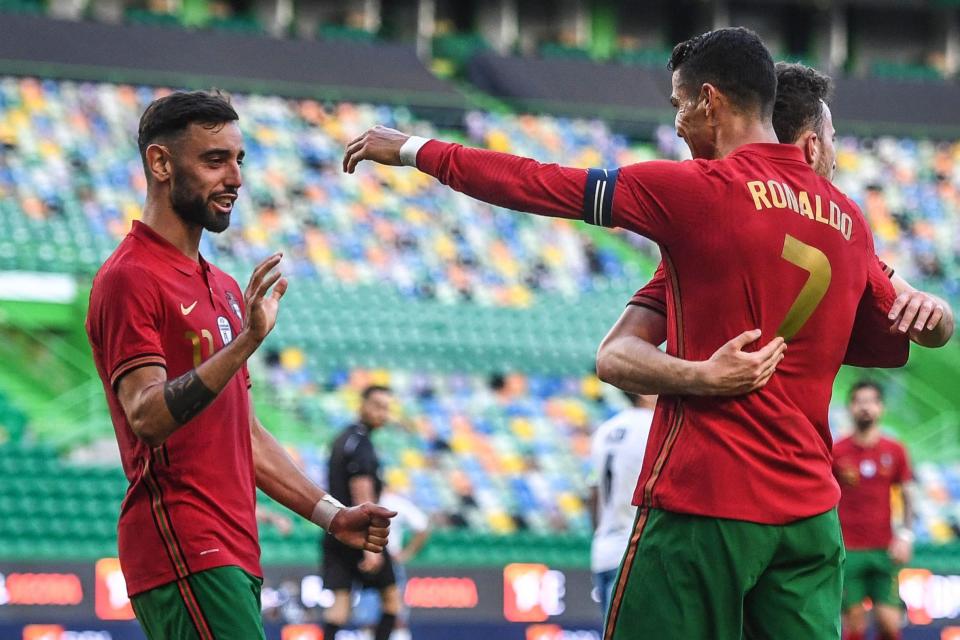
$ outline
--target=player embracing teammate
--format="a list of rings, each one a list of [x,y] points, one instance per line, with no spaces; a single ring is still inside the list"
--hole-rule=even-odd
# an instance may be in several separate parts
[[[738,351],[752,342],[767,353],[776,373],[756,392],[724,398],[690,396],[680,388],[660,397],[633,503],[640,507],[613,596],[604,636],[609,639],[666,638],[839,638],[841,571],[844,554],[836,508],[840,493],[831,471],[831,438],[826,416],[834,377],[843,360],[859,309],[885,318],[898,296],[875,256],[871,234],[856,204],[810,168],[800,147],[778,143],[771,119],[777,89],[773,59],[757,36],[744,29],[720,29],[676,45],[670,60],[677,131],[698,159],[682,163],[654,161],[612,169],[577,169],[416,137],[377,126],[348,144],[343,168],[350,173],[361,160],[413,166],[463,193],[510,209],[625,228],[657,241],[664,259],[668,317],[663,372],[681,370],[688,361],[707,361],[733,336],[747,334]]]

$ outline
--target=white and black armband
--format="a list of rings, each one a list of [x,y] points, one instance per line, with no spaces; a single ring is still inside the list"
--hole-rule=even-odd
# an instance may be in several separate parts
[[[612,208],[615,188],[619,169],[608,170],[595,168],[588,170],[583,202],[582,219],[589,224],[606,227],[613,227]]]

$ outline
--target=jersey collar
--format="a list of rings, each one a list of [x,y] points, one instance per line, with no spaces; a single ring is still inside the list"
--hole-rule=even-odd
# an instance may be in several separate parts
[[[203,260],[202,255],[198,264],[184,254],[167,240],[140,220],[134,220],[130,234],[144,243],[161,262],[171,265],[185,275],[194,275],[200,273]]]
[[[797,146],[793,144],[757,143],[751,143],[740,146],[726,157],[734,156],[743,153],[754,153],[762,155],[766,157],[777,159],[798,161],[806,165],[806,160],[802,150]]]

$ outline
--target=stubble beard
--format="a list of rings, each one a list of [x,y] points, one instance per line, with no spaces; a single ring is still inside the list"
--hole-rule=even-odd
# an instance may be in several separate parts
[[[193,186],[192,181],[186,173],[174,168],[170,199],[172,209],[185,222],[192,225],[199,225],[204,229],[213,233],[221,233],[230,226],[230,214],[219,214],[211,210],[205,198]]]

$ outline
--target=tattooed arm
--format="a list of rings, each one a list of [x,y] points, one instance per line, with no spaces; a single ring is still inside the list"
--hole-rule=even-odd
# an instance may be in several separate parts
[[[273,271],[282,257],[276,253],[256,267],[244,294],[247,312],[244,321],[244,328],[235,339],[197,367],[172,380],[168,380],[164,367],[150,365],[131,370],[116,382],[118,398],[134,434],[151,447],[159,446],[174,432],[201,412],[211,403],[259,346],[275,325],[279,301],[286,289],[287,284],[278,271]]]

